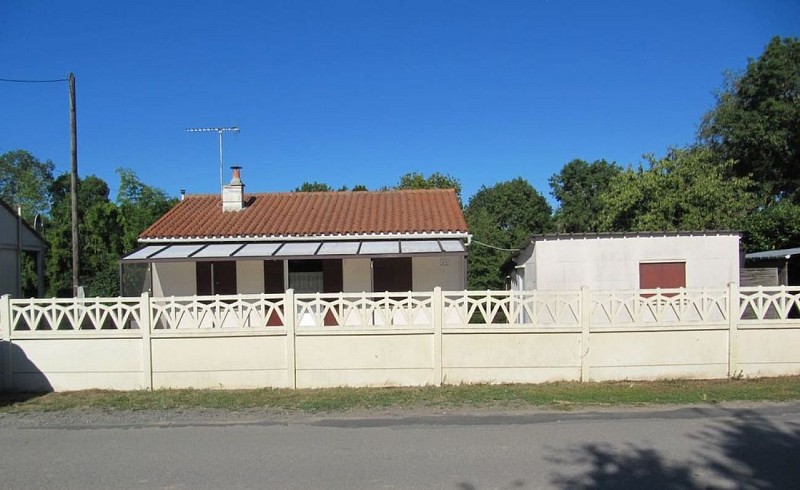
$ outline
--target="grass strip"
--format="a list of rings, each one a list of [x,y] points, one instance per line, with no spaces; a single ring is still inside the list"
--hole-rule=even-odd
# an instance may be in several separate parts
[[[357,409],[472,408],[513,408],[540,407],[568,409],[595,406],[635,406],[669,404],[696,404],[741,401],[783,401],[800,400],[800,376],[768,378],[723,380],[674,380],[643,382],[561,382],[537,384],[514,384],[452,385],[434,387],[297,389],[213,390],[178,389],[146,391],[116,391],[94,390],[40,394],[0,394],[0,413],[23,413],[27,412],[94,409],[109,411],[126,410],[224,409],[233,411],[264,409],[313,413],[318,412],[337,412]]]

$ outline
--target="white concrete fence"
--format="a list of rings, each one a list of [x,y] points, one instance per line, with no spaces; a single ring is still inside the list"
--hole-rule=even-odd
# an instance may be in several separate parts
[[[0,301],[0,368],[3,389],[24,391],[89,389],[228,388],[433,385],[467,383],[532,383],[561,380],[583,381],[747,377],[800,374],[800,288],[739,288],[732,284],[724,289],[689,289],[616,291],[442,292],[335,294],[294,294],[217,296],[60,299],[13,299],[4,295]]]

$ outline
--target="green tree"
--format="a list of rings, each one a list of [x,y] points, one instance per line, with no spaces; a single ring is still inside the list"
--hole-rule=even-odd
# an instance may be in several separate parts
[[[461,203],[461,184],[459,180],[449,175],[435,172],[426,177],[422,173],[412,172],[401,176],[399,181],[395,188],[398,189],[454,189],[460,205]]]
[[[469,254],[468,284],[470,289],[503,289],[504,280],[499,269],[510,255],[510,251],[517,249],[526,237],[531,234],[549,232],[552,228],[551,208],[543,196],[524,179],[517,178],[510,181],[502,182],[488,188],[484,186],[471,198],[464,211],[473,239]]]
[[[549,180],[552,195],[559,202],[559,206],[554,215],[554,222],[556,230],[563,233],[594,232],[599,230],[598,226],[599,216],[602,210],[600,197],[608,188],[609,184],[613,178],[620,174],[621,168],[615,164],[600,160],[589,163],[583,160],[575,159],[565,165],[559,173],[552,176]]]
[[[109,201],[109,187],[103,180],[93,175],[79,180],[77,186],[80,281],[81,285],[87,286],[87,294],[93,296],[113,296],[119,293],[118,263],[122,250],[122,229],[120,223],[119,212],[113,202]],[[48,283],[48,296],[70,296],[72,291],[72,266],[70,174],[63,174],[56,179],[51,187],[52,205],[50,218],[45,226],[45,234],[49,247],[46,268]]]
[[[701,141],[707,144],[723,159],[729,159],[735,162],[732,168],[734,174],[741,177],[751,176],[761,189],[768,203],[786,197],[800,203],[800,112],[800,39],[774,37],[759,58],[749,60],[746,70],[740,77],[730,76],[718,97],[716,106],[704,117],[699,133]]]
[[[318,182],[305,182],[298,187],[294,189],[294,192],[329,192],[335,190],[327,184]]]
[[[122,239],[123,253],[129,253],[137,247],[138,235],[163,215],[177,203],[177,199],[169,197],[163,190],[144,184],[131,169],[120,168],[116,170],[120,180],[120,184],[117,201],[122,230]]]
[[[671,149],[662,160],[647,155],[648,166],[625,170],[611,181],[607,190],[600,197],[602,208],[599,226],[601,230],[624,231],[734,229],[756,205],[755,195],[747,189],[752,186],[748,178],[729,178],[727,174],[732,162],[719,162],[712,151],[702,146],[684,149]]]
[[[48,190],[53,181],[54,164],[49,160],[42,162],[30,153],[24,150],[14,150],[0,155],[0,198],[14,208],[21,205],[23,217],[32,224],[36,216],[43,216],[49,211],[50,203]]]
[[[741,229],[745,232],[742,241],[746,252],[754,252],[799,247],[800,243],[800,205],[787,200],[783,200],[773,205],[764,207],[749,215],[741,222]]]

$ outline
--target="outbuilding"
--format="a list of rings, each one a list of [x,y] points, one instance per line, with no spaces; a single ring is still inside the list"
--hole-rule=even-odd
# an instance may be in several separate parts
[[[651,232],[552,234],[534,235],[529,237],[512,259],[513,268],[509,274],[511,288],[515,290],[573,290],[586,286],[593,289],[605,290],[671,288],[722,288],[731,283],[739,284],[740,258],[740,233],[735,231],[698,231],[694,232]]]

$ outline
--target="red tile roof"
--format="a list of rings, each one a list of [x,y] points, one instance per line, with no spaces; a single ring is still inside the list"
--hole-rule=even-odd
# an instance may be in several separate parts
[[[220,195],[200,195],[188,196],[142,233],[139,239],[161,239],[286,236],[354,235],[375,234],[434,233],[467,233],[467,226],[454,190],[431,189],[364,192],[306,192],[245,194],[246,207],[242,210],[223,212]]]

